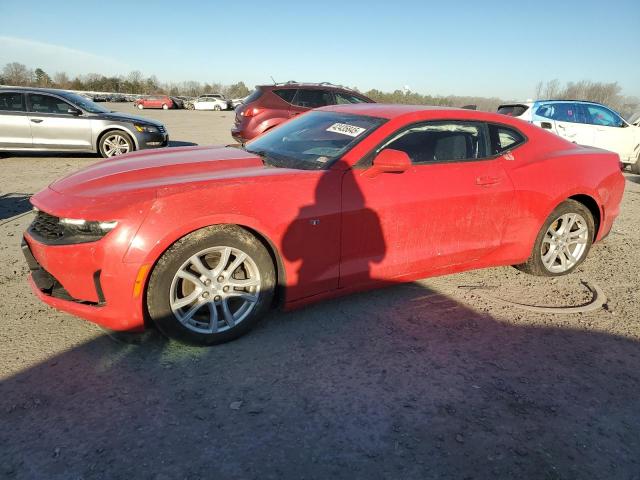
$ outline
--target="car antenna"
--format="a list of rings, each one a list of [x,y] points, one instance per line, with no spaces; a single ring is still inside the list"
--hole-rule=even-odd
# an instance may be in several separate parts
[[[274,86],[277,85],[277,84],[274,78],[272,77],[274,76],[270,76],[270,77],[273,82]]]

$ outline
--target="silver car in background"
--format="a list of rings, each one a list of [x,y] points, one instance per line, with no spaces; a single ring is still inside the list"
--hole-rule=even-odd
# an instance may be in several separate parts
[[[167,146],[169,141],[167,130],[162,123],[142,117],[114,112],[77,94],[61,90],[33,88],[0,88],[0,151],[45,151],[90,152],[100,153],[104,157],[111,157],[136,150],[163,147]]]

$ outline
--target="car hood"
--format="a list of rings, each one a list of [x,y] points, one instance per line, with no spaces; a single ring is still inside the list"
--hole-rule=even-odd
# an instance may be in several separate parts
[[[264,166],[261,158],[238,148],[226,147],[180,147],[137,152],[97,163],[81,170],[51,184],[50,189],[62,194],[89,198],[122,196],[131,193],[152,192],[155,196],[159,191],[192,188],[215,181],[234,182],[246,180],[251,177],[297,172],[301,171]]]
[[[117,112],[111,112],[109,113],[104,113],[98,114],[99,118],[101,119],[113,121],[118,121],[137,122],[145,124],[149,124],[157,126],[162,126],[163,124],[161,122],[144,117],[140,116]]]

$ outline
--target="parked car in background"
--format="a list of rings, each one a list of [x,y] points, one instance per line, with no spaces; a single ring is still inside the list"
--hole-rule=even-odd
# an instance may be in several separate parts
[[[172,97],[168,97],[172,100],[173,104],[173,107],[176,109],[185,109],[184,102],[181,98],[173,96],[170,96]]]
[[[175,108],[172,98],[166,95],[153,95],[151,96],[147,96],[139,99],[134,102],[134,106],[140,109],[150,108],[154,108],[167,110],[168,109]]]
[[[310,109],[336,104],[374,103],[371,99],[353,90],[328,83],[311,84],[307,83],[288,82],[281,84],[256,86],[254,90],[236,110],[235,121],[231,131],[233,138],[238,142],[243,143]]]
[[[166,128],[162,123],[149,119],[112,111],[77,94],[61,90],[28,88],[0,88],[0,151],[47,151],[98,152],[104,157],[110,157],[137,150],[167,146],[169,140]]]
[[[30,199],[39,212],[24,235],[23,250],[31,272],[30,281],[34,293],[45,303],[114,330],[142,330],[154,322],[162,333],[181,341],[207,345],[229,341],[249,331],[273,304],[291,308],[361,290],[477,268],[513,265],[534,275],[557,276],[573,272],[587,257],[592,243],[606,237],[619,213],[625,183],[616,153],[579,147],[551,133],[506,116],[469,110],[361,103],[326,107],[305,113],[241,147],[192,147],[169,149],[161,154],[138,152],[119,161],[95,164],[51,184]]]
[[[226,110],[230,108],[230,102],[221,94],[203,94],[193,101],[193,106],[195,110],[213,110],[217,111]]]
[[[630,123],[623,119],[621,115],[605,105],[593,102],[573,100],[538,100],[540,101],[506,104],[499,106],[498,113],[516,117],[548,130],[574,143],[601,148],[617,153],[625,166],[629,166],[634,173],[640,174],[640,127],[638,123]]]
[[[244,97],[240,98],[235,98],[231,100],[231,108],[235,110],[237,108],[243,103],[247,97]]]

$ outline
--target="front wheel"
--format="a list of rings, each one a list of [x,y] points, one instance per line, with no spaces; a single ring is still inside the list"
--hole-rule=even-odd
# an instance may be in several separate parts
[[[113,130],[105,133],[100,139],[99,148],[100,153],[104,158],[108,158],[124,154],[134,150],[134,144],[130,136],[125,132],[118,130]]]
[[[536,239],[531,257],[527,262],[515,267],[525,272],[541,276],[558,276],[568,274],[584,261],[591,247],[595,234],[594,220],[590,211],[582,204],[574,200],[566,200],[553,211],[542,227]]]
[[[162,107],[163,110],[167,110],[169,108],[167,104],[163,104]]]
[[[182,238],[166,251],[155,266],[150,278],[146,298],[148,314],[161,332],[171,338],[187,343],[199,345],[214,345],[235,339],[251,329],[271,305],[275,284],[275,269],[270,256],[264,245],[248,232],[240,227],[229,225],[220,225],[201,229]]]
[[[138,103],[137,108],[141,110],[145,108],[144,107],[143,104],[139,104]]]
[[[221,111],[221,107],[220,105],[216,105],[212,108],[216,111]]]

